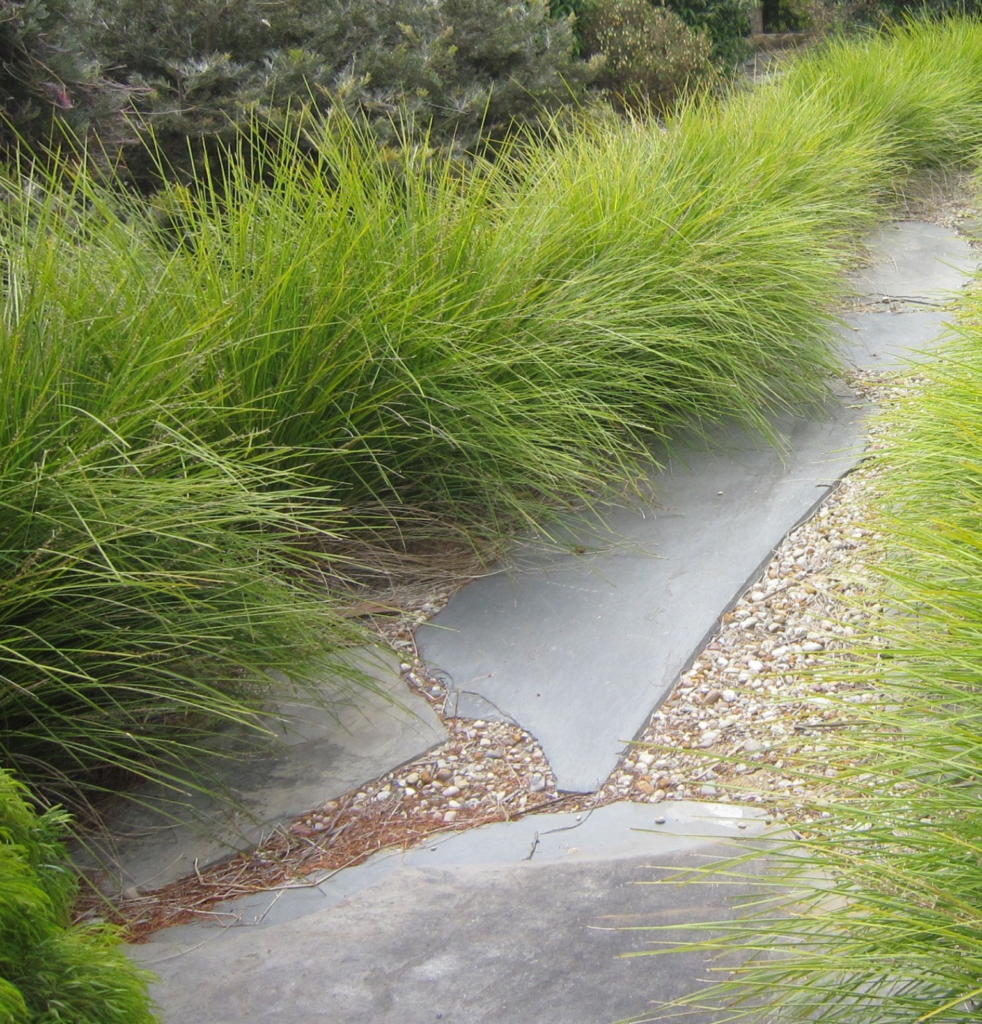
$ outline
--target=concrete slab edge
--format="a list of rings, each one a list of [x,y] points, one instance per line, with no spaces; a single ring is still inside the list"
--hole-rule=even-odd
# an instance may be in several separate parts
[[[812,505],[774,544],[767,555],[747,577],[720,612],[718,617],[696,645],[673,681],[653,707],[644,721],[622,750],[621,755],[626,754],[634,743],[640,740],[647,728],[651,717],[673,694],[681,677],[685,675],[719,630],[724,616],[736,606],[741,598],[764,571],[787,536],[802,525],[812,519],[830,495],[866,458],[868,446],[857,454],[855,460],[832,480]]]

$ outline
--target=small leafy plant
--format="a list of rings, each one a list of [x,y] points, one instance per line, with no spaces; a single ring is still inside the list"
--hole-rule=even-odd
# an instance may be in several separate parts
[[[654,7],[646,0],[597,0],[597,4],[584,15],[581,31],[585,53],[602,56],[603,60],[598,80],[618,102],[628,108],[665,110],[708,78],[712,72],[711,45],[706,35],[687,26],[677,14],[665,8]]]
[[[65,813],[54,809],[38,815],[29,805],[24,791],[5,770],[0,770],[0,999],[0,1019],[9,1024],[153,1024],[156,1020],[147,991],[148,975],[124,956],[116,933],[106,925],[69,923],[77,885],[62,842],[68,833]]]

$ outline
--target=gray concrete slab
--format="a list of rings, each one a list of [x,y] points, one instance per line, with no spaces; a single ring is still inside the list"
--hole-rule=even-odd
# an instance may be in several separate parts
[[[765,831],[760,817],[736,819],[739,809],[699,805],[668,807],[616,805],[600,809],[579,828],[545,835],[546,829],[577,822],[545,815],[467,833],[430,851],[416,851],[367,888],[306,915],[266,927],[198,928],[130,951],[161,977],[152,991],[161,1007],[164,1024],[271,1024],[278,1021],[291,1024],[422,1024],[440,1020],[460,1024],[602,1024],[651,1009],[651,1005],[698,989],[718,965],[696,950],[664,960],[618,959],[623,955],[694,937],[684,924],[725,918],[735,913],[734,898],[755,889],[753,880],[736,884],[719,876],[699,885],[649,884],[676,869],[703,868],[719,858],[742,852]],[[526,860],[535,828],[542,829],[535,857]],[[661,933],[621,930],[646,925],[669,926]],[[766,857],[751,863],[749,874],[765,870]],[[694,1024],[712,1021],[709,1014],[687,1018]],[[659,810],[669,818],[662,827],[654,823]]]
[[[276,734],[268,740],[232,730],[217,739],[216,747],[237,750],[235,759],[217,756],[207,763],[207,793],[186,785],[175,791],[149,784],[107,810],[112,841],[92,841],[89,851],[76,851],[76,862],[85,867],[105,866],[109,888],[158,887],[256,843],[270,828],[368,781],[447,740],[446,730],[429,705],[406,689],[391,651],[361,652],[356,661],[377,682],[380,693],[348,695],[328,677],[322,688],[323,706],[314,705],[283,685],[272,709],[283,722],[271,718],[268,725]]]
[[[608,531],[583,541],[593,549],[584,554],[542,554],[528,558],[522,570],[484,578],[458,592],[444,610],[416,633],[425,662],[447,673],[459,695],[456,711],[463,716],[480,717],[499,713],[513,717],[538,738],[563,790],[590,791],[610,773],[625,742],[633,738],[716,625],[718,619],[760,569],[784,534],[808,514],[844,471],[856,463],[862,448],[861,410],[855,402],[830,407],[822,417],[774,422],[789,441],[784,455],[743,430],[721,430],[711,438],[711,450],[690,448],[665,459],[665,470],[652,473],[651,482],[660,504],[604,510]]]
[[[843,359],[856,368],[891,371],[900,369],[910,360],[936,345],[945,330],[948,315],[933,309],[920,312],[906,312],[898,313],[887,311],[852,314],[844,317],[845,324],[839,330],[847,347]]]
[[[877,300],[887,297],[920,303],[941,304],[966,283],[967,277],[975,272],[979,265],[979,253],[971,247],[966,239],[941,226],[923,222],[905,221],[890,223],[874,232],[867,241],[874,262],[850,275],[857,292]]]

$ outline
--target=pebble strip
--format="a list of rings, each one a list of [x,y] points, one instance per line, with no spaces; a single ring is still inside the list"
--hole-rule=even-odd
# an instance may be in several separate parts
[[[800,812],[823,788],[818,778],[834,778],[834,769],[820,766],[829,729],[837,727],[842,717],[840,703],[876,699],[863,683],[829,680],[829,672],[815,672],[865,624],[869,610],[862,606],[857,572],[877,538],[864,526],[865,500],[872,471],[862,466],[849,475],[823,503],[813,517],[786,536],[761,577],[723,617],[720,630],[692,664],[605,785],[604,795],[651,801],[690,799],[763,804],[794,797]]]
[[[542,809],[558,800],[555,780],[540,746],[527,731],[505,723],[458,719],[445,721],[452,739],[427,755],[389,773],[345,798],[347,818],[380,804],[393,811],[389,820],[429,819],[440,823],[464,825],[473,820],[510,819],[534,809]],[[296,820],[290,828],[294,834],[314,837],[335,823],[342,800],[333,800]],[[407,664],[405,674],[412,674]]]

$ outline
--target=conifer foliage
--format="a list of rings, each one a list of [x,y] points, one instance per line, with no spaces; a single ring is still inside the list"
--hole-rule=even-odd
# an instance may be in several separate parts
[[[20,136],[37,149],[72,136],[97,143],[142,186],[155,187],[160,181],[144,151],[148,139],[171,173],[186,180],[202,167],[201,154],[231,141],[241,127],[265,123],[276,130],[305,119],[320,120],[335,110],[369,119],[383,147],[399,150],[405,145],[407,125],[419,130],[415,138],[462,156],[502,138],[516,124],[527,124],[566,107],[583,108],[598,89],[620,98],[632,94],[660,109],[673,103],[679,91],[709,75],[708,38],[715,62],[720,61],[720,33],[743,32],[743,20],[720,19],[721,5],[741,6],[746,0],[703,0],[700,8],[640,0],[300,0],[288,3],[255,0],[0,0],[0,143],[7,148]]]
[[[82,58],[78,40],[67,17],[71,6],[68,0],[25,0],[21,3],[5,2],[0,5],[0,113],[5,121],[38,135],[46,131],[57,112],[63,114],[76,109],[82,93],[91,87],[96,77],[94,68]],[[9,136],[9,128],[0,130]]]
[[[99,924],[69,924],[77,884],[76,875],[68,869],[62,838],[66,835],[67,817],[57,809],[38,814],[29,805],[24,791],[0,768],[0,990],[0,1019],[7,1024],[152,1024],[155,1020],[147,992],[146,975],[123,955],[113,930]]]
[[[97,0],[83,29],[87,50],[103,55],[106,71],[118,87],[130,87],[136,126],[153,131],[171,159],[179,159],[185,139],[232,138],[237,127],[257,119],[278,125],[302,112],[320,117],[336,107],[372,120],[383,144],[396,144],[400,125],[412,122],[427,130],[431,138],[465,152],[481,138],[501,136],[511,124],[583,99],[596,69],[576,56],[572,18],[553,18],[545,0],[492,4],[481,0],[337,0],[284,4],[250,0]]]

